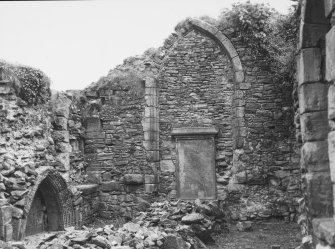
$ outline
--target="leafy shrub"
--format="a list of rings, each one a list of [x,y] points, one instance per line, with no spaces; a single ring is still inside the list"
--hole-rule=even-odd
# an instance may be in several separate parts
[[[224,33],[228,34],[233,37],[238,37],[253,52],[249,55],[256,59],[260,59],[266,61],[272,71],[275,81],[293,84],[294,79],[295,69],[295,55],[297,40],[299,17],[299,12],[300,8],[298,0],[291,0],[295,8],[287,15],[281,15],[267,5],[261,4],[254,4],[249,1],[245,3],[239,3],[233,4],[231,9],[224,9],[217,20],[207,16],[203,16],[198,18],[218,27]],[[190,27],[188,17],[177,24],[175,28],[176,33],[180,35],[186,34]]]
[[[40,70],[25,66],[19,65],[13,65],[4,61],[0,61],[0,66],[2,67],[5,74],[6,78],[12,82],[17,95],[26,102],[31,105],[43,104],[49,100],[51,95],[50,86],[50,79]]]
[[[50,88],[50,80],[42,71],[33,68],[22,66],[15,68],[15,73],[22,84],[21,88],[20,97],[28,103],[33,105],[46,103],[50,98],[51,93]]]
[[[123,70],[123,71],[115,69],[114,69],[105,77],[101,77],[97,82],[87,88],[87,90],[96,90],[100,88],[111,86],[118,86],[125,90],[127,90],[131,93],[138,96],[143,96],[144,94],[144,88],[143,81],[144,75],[143,75],[137,71],[132,69]]]
[[[281,15],[273,9],[266,5],[262,4],[253,4],[249,2],[233,4],[231,11],[226,9],[219,16],[218,26],[220,30],[224,30],[232,28],[235,32],[234,36],[238,37],[251,49],[253,57],[265,60],[269,64],[275,79],[279,82],[293,84],[295,71],[295,55],[297,40],[299,16],[299,6],[297,5],[292,9],[288,15]],[[297,0],[291,1],[297,3]]]
[[[253,52],[254,56],[269,58],[272,51],[274,49],[271,45],[270,38],[274,31],[273,19],[275,12],[274,10],[263,4],[253,4],[249,2],[243,3],[237,3],[233,5],[231,10],[226,9],[220,14],[218,27],[223,30],[233,27],[235,32],[236,32],[235,36],[240,37],[242,41],[250,47]]]

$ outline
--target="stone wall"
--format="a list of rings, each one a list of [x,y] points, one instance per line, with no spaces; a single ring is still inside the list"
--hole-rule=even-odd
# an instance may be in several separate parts
[[[145,86],[144,81],[138,81],[139,86],[127,86],[127,82],[123,85],[111,81],[96,89],[87,89],[85,93],[87,99],[87,103],[82,117],[85,129],[84,140],[84,149],[87,166],[86,170],[88,175],[87,181],[100,184],[100,215],[105,218],[116,217],[132,217],[136,216],[142,197],[146,196],[145,192],[154,182],[154,171],[147,159],[142,121],[145,111],[145,97],[144,99]]]
[[[316,248],[320,249],[325,248],[335,248],[335,224],[333,216],[334,214],[334,168],[334,119],[334,85],[335,75],[334,71],[335,53],[335,40],[334,17],[335,3],[331,0],[318,1],[312,0],[304,0],[302,4],[298,66],[299,99],[303,146],[301,152],[302,161],[301,165],[304,171],[303,177],[306,188],[305,194],[306,212],[308,219],[308,225],[309,233],[314,235],[317,239],[317,243]],[[313,218],[313,228],[311,223]]]
[[[34,197],[41,184],[50,191],[44,197],[51,196],[58,206],[53,206],[48,203],[50,209],[58,210],[60,223],[53,223],[52,227],[61,229],[68,226],[83,224],[90,215],[91,218],[96,210],[91,200],[99,204],[97,190],[92,196],[83,195],[73,187],[69,186],[75,183],[71,180],[78,178],[70,165],[70,155],[73,151],[70,145],[68,126],[71,100],[64,95],[55,95],[51,102],[43,105],[30,106],[17,96],[12,81],[1,67],[0,72],[0,130],[1,134],[0,143],[0,236],[2,240],[21,239],[25,236],[26,223]],[[86,208],[86,216],[82,217],[74,210],[80,210],[80,214]]]
[[[13,213],[20,219],[30,212],[24,208],[27,202],[23,197],[29,192],[29,201],[33,200],[36,190],[44,179],[36,182],[38,172],[42,169],[51,186],[61,182],[63,197],[56,195],[61,205],[70,204],[71,210],[63,215],[63,225],[80,225],[91,221],[94,216],[131,219],[148,206],[148,202],[161,198],[176,199],[179,164],[176,147],[176,138],[172,136],[172,131],[191,128],[206,133],[196,134],[198,140],[210,138],[215,151],[215,159],[211,160],[214,170],[214,198],[220,200],[220,207],[226,208],[234,220],[261,219],[275,216],[293,221],[297,216],[297,199],[301,197],[299,159],[295,142],[295,130],[300,125],[294,126],[294,102],[292,96],[293,88],[274,81],[267,61],[254,57],[254,53],[235,34],[233,29],[222,31],[203,21],[191,19],[186,31],[182,34],[174,35],[160,50],[160,54],[148,60],[135,58],[129,65],[112,70],[109,75],[82,91],[69,91],[55,94],[49,104],[31,107],[15,96],[15,92],[6,78],[0,81],[1,106],[0,111],[1,135],[0,142],[1,184],[0,207]],[[7,240],[11,238],[12,219],[0,219],[0,236]],[[302,117],[301,127],[303,142],[307,141],[314,128]],[[48,175],[56,171],[58,181],[53,182]],[[299,92],[300,112],[305,105],[300,100],[301,86]],[[313,150],[314,147],[305,144],[303,148]],[[322,149],[325,143],[314,143]],[[309,110],[308,118],[316,114]],[[214,151],[210,146],[209,156]],[[325,109],[319,114],[324,116]]]
[[[272,216],[286,217],[286,219],[294,219],[297,211],[297,200],[300,196],[300,181],[299,158],[294,150],[295,138],[293,119],[294,112],[291,86],[283,86],[273,81],[268,63],[260,58],[253,58],[250,50],[231,32],[226,35],[231,37],[232,44],[224,45],[228,38],[223,38],[223,34],[213,26],[194,19],[190,24],[191,28],[184,36],[177,39],[164,58],[158,79],[160,115],[160,191],[169,193],[173,197],[176,193],[175,170],[177,166],[176,153],[174,141],[171,137],[171,130],[176,127],[215,127],[220,131],[216,141],[216,161],[217,199],[228,201],[234,216],[238,219],[262,218]]]

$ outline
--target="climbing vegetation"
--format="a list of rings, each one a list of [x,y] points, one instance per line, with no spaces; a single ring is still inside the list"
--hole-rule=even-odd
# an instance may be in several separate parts
[[[137,71],[133,69],[130,68],[126,70],[111,70],[109,74],[105,77],[101,77],[98,81],[89,87],[90,89],[95,90],[102,88],[114,87],[120,87],[120,89],[128,91],[133,94],[137,96],[143,96],[144,94],[144,83],[143,81],[144,75]]]
[[[50,98],[51,94],[50,87],[50,80],[41,70],[21,65],[15,65],[8,63],[4,61],[0,61],[0,67],[2,67],[6,78],[13,83],[13,87],[16,93],[21,99],[25,101],[30,105],[34,105],[46,103]]]
[[[256,59],[265,61],[274,75],[275,80],[284,84],[289,83],[291,86],[294,80],[295,66],[295,54],[298,37],[299,17],[300,8],[297,0],[292,0],[292,7],[290,11],[287,15],[283,15],[268,6],[264,4],[252,3],[248,1],[244,3],[237,3],[233,4],[231,9],[224,9],[217,19],[206,16],[198,18],[215,26],[230,37],[237,37],[246,45],[250,51],[250,56]],[[189,28],[189,23],[187,18],[176,25],[175,30],[177,34],[182,35],[186,33]]]
[[[50,88],[50,80],[41,70],[28,67],[24,66],[21,66],[14,69],[14,71],[21,83],[21,90],[19,96],[29,104],[34,105],[46,103],[50,98],[51,93]]]

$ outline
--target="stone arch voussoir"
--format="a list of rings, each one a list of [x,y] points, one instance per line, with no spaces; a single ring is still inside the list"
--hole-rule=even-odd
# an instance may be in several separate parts
[[[58,211],[60,215],[60,219],[58,227],[58,230],[62,230],[66,227],[73,225],[73,210],[72,195],[64,178],[53,167],[49,166],[44,166],[36,169],[37,177],[34,185],[30,189],[24,200],[25,201],[24,214],[24,218],[15,224],[13,224],[14,232],[14,239],[19,240],[23,239],[25,235],[27,217],[31,208],[35,195],[41,184],[47,184],[54,195],[55,200],[54,204]]]
[[[190,26],[199,31],[212,38],[221,48],[227,55],[231,62],[234,73],[235,82],[234,101],[233,105],[234,125],[234,149],[238,149],[243,147],[244,141],[243,134],[245,133],[245,129],[244,125],[245,123],[244,110],[245,94],[243,94],[243,91],[240,91],[240,83],[243,83],[245,79],[244,69],[240,58],[236,49],[233,44],[227,36],[222,33],[219,29],[212,25],[204,21],[197,19],[189,19]]]

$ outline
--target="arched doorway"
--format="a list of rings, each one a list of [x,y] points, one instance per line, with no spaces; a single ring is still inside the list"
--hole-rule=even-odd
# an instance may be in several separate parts
[[[27,217],[26,232],[26,236],[35,234],[47,231],[55,231],[64,229],[63,222],[62,213],[62,209],[58,200],[57,195],[56,189],[53,185],[49,177],[46,177],[41,183],[38,189],[35,194],[30,210]]]
[[[74,224],[73,217],[74,219],[73,210],[72,195],[67,186],[67,184],[60,174],[51,167],[45,166],[36,170],[38,174],[35,184],[30,190],[25,199],[25,203],[26,203],[24,211],[26,215],[21,219],[13,220],[13,238],[16,240],[21,240],[26,236],[48,231],[55,231],[64,230],[64,228]]]

